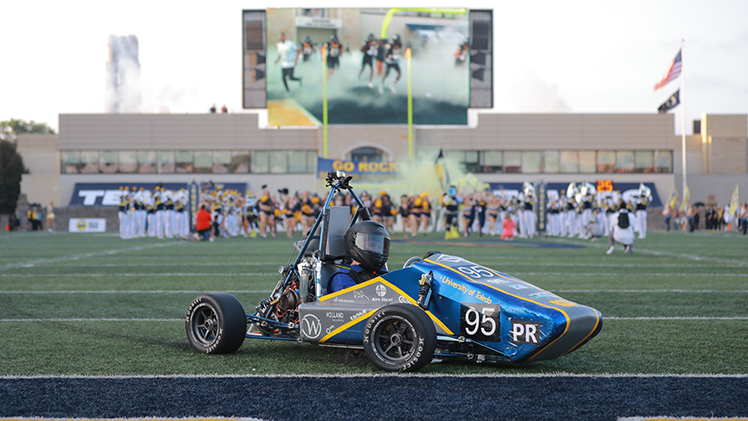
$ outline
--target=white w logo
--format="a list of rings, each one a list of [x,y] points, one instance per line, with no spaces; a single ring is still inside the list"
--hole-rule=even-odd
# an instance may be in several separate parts
[[[315,316],[311,314],[307,314],[301,321],[301,327],[302,333],[306,336],[311,339],[316,339],[321,333],[322,328],[320,320]]]

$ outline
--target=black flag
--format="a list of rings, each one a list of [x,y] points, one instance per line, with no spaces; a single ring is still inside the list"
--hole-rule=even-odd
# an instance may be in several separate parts
[[[679,89],[664,103],[658,108],[659,114],[664,114],[675,107],[680,104],[679,93]]]

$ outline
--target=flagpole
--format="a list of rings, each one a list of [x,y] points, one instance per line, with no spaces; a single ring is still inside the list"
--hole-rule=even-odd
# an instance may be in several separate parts
[[[686,119],[684,95],[684,85],[685,73],[683,69],[683,55],[684,39],[682,39],[681,54],[681,76],[680,74],[681,81],[680,98],[682,114],[682,169],[683,191],[685,195],[687,185],[687,162],[686,139]]]

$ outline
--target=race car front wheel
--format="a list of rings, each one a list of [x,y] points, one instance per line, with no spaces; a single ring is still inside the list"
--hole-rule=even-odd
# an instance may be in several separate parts
[[[436,344],[436,331],[433,323],[425,312],[416,306],[408,304],[395,304],[381,308],[370,317],[364,329],[363,343],[366,355],[377,368],[387,371],[416,371],[432,360]]]
[[[246,316],[242,305],[233,295],[225,293],[203,294],[194,299],[188,309],[186,317],[186,331],[190,344],[199,352],[210,354],[222,354],[235,352],[243,343],[246,330]]]

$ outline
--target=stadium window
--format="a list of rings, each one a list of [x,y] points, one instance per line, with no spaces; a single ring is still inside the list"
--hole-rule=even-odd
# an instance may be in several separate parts
[[[654,171],[660,173],[672,173],[672,151],[663,151],[659,150],[654,152]]]
[[[447,159],[455,161],[459,163],[463,163],[465,158],[465,152],[462,150],[444,150],[443,153],[444,158]]]
[[[653,166],[653,151],[634,151],[635,168],[635,172],[640,173],[650,173],[654,171]]]
[[[107,174],[113,174],[117,172],[117,151],[103,151],[100,153],[99,166],[99,172]]]
[[[597,173],[611,173],[615,172],[616,166],[616,153],[613,151],[597,151]]]
[[[280,151],[274,150],[269,152],[270,169],[270,173],[277,174],[288,173],[288,155],[287,151],[283,150]]]
[[[506,151],[503,153],[504,165],[504,172],[509,173],[521,173],[522,157],[522,153],[518,151]]]
[[[358,162],[382,162],[384,159],[384,152],[379,149],[372,147],[362,147],[351,151],[350,156],[350,160]]]
[[[269,159],[267,151],[251,151],[251,173],[268,173],[268,159]]]
[[[578,151],[573,151],[561,151],[560,154],[559,165],[561,173],[579,173],[578,155]]]
[[[540,172],[540,151],[522,151],[522,167],[521,172],[528,174],[535,174]]]
[[[307,151],[307,162],[306,160],[307,166],[307,173],[315,173],[316,166],[317,162],[317,152],[315,151]]]
[[[479,156],[478,151],[464,151],[465,156],[463,161],[465,165],[467,171],[473,173],[479,172],[480,167]]]
[[[138,168],[137,159],[137,151],[118,151],[118,173],[136,173]]]
[[[559,173],[559,151],[544,151],[541,156],[540,173]]]
[[[231,158],[231,166],[233,169],[233,173],[245,174],[249,173],[250,165],[250,156],[248,151],[233,151]]]
[[[288,151],[288,173],[307,173],[307,168],[306,151]]]
[[[79,151],[64,151],[61,153],[62,161],[61,166],[63,174],[79,174],[82,168],[80,153]]]
[[[157,166],[156,151],[138,151],[137,154],[138,167],[137,172],[141,174],[147,174],[156,173]]]
[[[213,168],[213,164],[212,153],[209,151],[195,151],[193,154],[193,173],[211,173]]]
[[[160,151],[157,153],[158,159],[158,173],[175,173],[175,160],[173,151]]]
[[[503,173],[503,151],[484,151],[482,154],[483,173]]]
[[[579,151],[579,173],[596,173],[597,168],[596,159],[596,151]]]
[[[194,153],[191,151],[176,151],[174,155],[175,173],[192,173],[194,166]]]
[[[81,168],[80,173],[91,174],[95,173],[99,173],[99,151],[81,151],[80,154],[81,164]]]
[[[616,173],[629,173],[634,172],[635,167],[634,164],[634,155],[633,151],[616,151]]]

